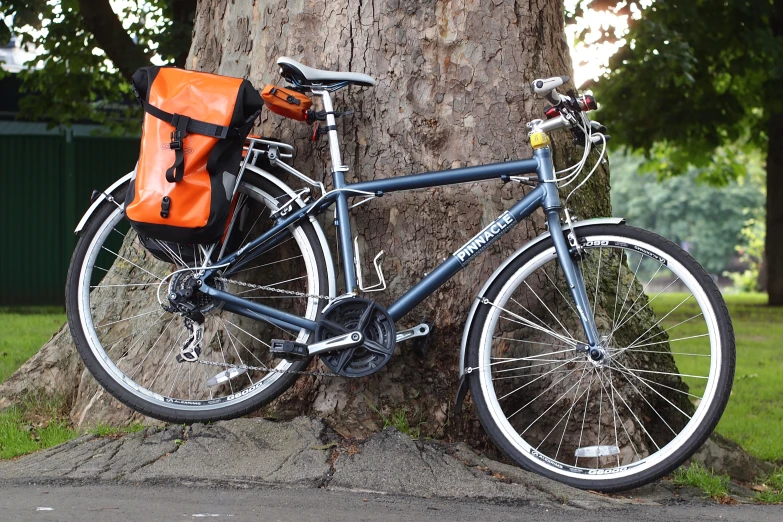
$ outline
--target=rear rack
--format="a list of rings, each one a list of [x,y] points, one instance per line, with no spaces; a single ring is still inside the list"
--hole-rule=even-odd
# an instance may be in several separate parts
[[[314,180],[297,170],[289,164],[295,156],[295,149],[292,145],[268,139],[262,138],[250,137],[246,139],[245,154],[244,159],[235,184],[234,191],[235,196],[245,170],[249,163],[255,168],[259,156],[265,155],[271,165],[279,168],[298,178],[307,184],[318,189],[321,196],[326,193],[323,183]]]

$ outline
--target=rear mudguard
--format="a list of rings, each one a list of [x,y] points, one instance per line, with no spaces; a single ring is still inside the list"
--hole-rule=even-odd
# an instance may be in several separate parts
[[[75,234],[79,235],[90,218],[104,202],[113,202],[115,192],[130,182],[133,177],[135,171],[132,171],[118,180],[105,190],[99,194],[85,213],[77,225],[75,230]],[[336,297],[336,285],[335,272],[333,260],[326,238],[320,225],[314,217],[310,216],[310,220],[315,230],[323,251],[326,264],[329,284],[329,297]],[[304,207],[304,202],[297,196],[296,192],[272,174],[257,167],[248,164],[245,168],[264,178],[278,187],[291,197],[296,199],[297,203]]]
[[[459,413],[468,389],[468,376],[465,372],[466,364],[466,355],[469,333],[473,327],[473,322],[478,306],[489,288],[501,274],[505,268],[535,245],[549,238],[551,233],[545,232],[527,243],[512,254],[500,265],[486,281],[474,301],[468,315],[463,332],[460,350],[459,368],[460,374],[454,409],[455,413]],[[573,229],[577,229],[585,226],[611,224],[621,224],[625,222],[625,218],[597,218],[573,223]],[[566,232],[570,229],[565,226],[562,229]]]

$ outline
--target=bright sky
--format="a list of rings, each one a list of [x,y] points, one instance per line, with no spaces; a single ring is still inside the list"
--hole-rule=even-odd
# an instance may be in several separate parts
[[[577,23],[566,27],[566,35],[571,49],[571,53],[574,69],[574,80],[578,87],[588,80],[597,79],[604,71],[610,57],[614,54],[626,43],[623,37],[627,32],[628,28],[627,19],[607,11],[592,11],[588,9]],[[614,35],[619,40],[613,44],[607,43],[597,44],[596,42],[601,35],[601,29],[606,30],[610,27],[614,27]],[[584,42],[577,42],[577,35],[584,29],[589,27],[590,31],[586,36]],[[579,0],[565,0],[566,7],[571,11]],[[641,13],[632,5],[633,18],[638,19]],[[643,4],[644,8],[651,4],[653,0],[645,0]]]

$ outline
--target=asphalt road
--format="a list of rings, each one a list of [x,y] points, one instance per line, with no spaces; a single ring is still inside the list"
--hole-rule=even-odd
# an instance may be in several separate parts
[[[687,504],[664,506],[626,506],[615,509],[599,509],[587,511],[578,509],[549,509],[524,503],[512,505],[476,501],[429,499],[347,491],[331,491],[307,489],[280,489],[268,488],[238,489],[194,487],[111,485],[79,486],[31,485],[0,485],[0,521],[78,521],[83,522],[216,520],[245,521],[317,521],[338,520],[342,522],[363,521],[478,521],[595,522],[676,522],[726,520],[748,522],[783,521],[783,506],[723,506],[712,504]]]

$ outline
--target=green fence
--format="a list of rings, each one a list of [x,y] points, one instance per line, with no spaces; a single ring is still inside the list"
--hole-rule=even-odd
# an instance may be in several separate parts
[[[90,128],[77,128],[67,131],[46,131],[42,125],[0,121],[0,239],[0,306],[33,305],[64,305],[65,276],[76,239],[73,230],[90,203],[89,198],[93,189],[102,190],[133,168],[138,155],[139,139],[135,138],[98,137],[89,135]]]

